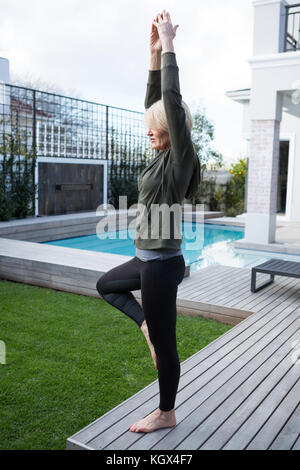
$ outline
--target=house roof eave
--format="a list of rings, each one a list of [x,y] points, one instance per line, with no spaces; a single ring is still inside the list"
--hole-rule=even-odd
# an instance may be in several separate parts
[[[251,88],[245,88],[247,89],[232,90],[226,91],[225,94],[226,96],[234,101],[238,102],[242,104],[243,104],[250,101],[250,98]]]

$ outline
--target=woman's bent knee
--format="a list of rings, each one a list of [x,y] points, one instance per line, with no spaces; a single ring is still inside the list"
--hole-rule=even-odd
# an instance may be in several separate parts
[[[104,283],[102,278],[104,277],[102,275],[98,280],[96,284],[96,288],[99,294],[102,295],[104,292]]]

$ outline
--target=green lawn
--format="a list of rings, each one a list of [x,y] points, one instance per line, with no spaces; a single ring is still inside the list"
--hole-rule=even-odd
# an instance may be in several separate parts
[[[0,449],[65,449],[67,438],[158,378],[145,338],[135,323],[124,314],[100,299],[8,281],[0,280],[0,339],[6,344],[6,364],[0,364]],[[209,319],[177,315],[177,336],[179,357],[182,362],[232,327]]]

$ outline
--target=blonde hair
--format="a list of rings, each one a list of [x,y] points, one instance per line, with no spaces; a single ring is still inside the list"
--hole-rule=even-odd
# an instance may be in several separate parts
[[[151,129],[154,129],[158,131],[162,134],[168,134],[168,129],[166,116],[164,104],[162,98],[153,104],[148,108],[144,114],[144,121],[147,127]],[[184,108],[186,116],[186,122],[187,128],[191,131],[193,124],[193,118],[189,108],[187,104],[182,100],[182,107]]]

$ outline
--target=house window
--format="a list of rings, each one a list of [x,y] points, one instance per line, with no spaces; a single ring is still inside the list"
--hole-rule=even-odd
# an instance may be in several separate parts
[[[285,51],[293,51],[300,50],[300,2],[299,4],[291,5],[286,6],[286,15],[285,36]]]

